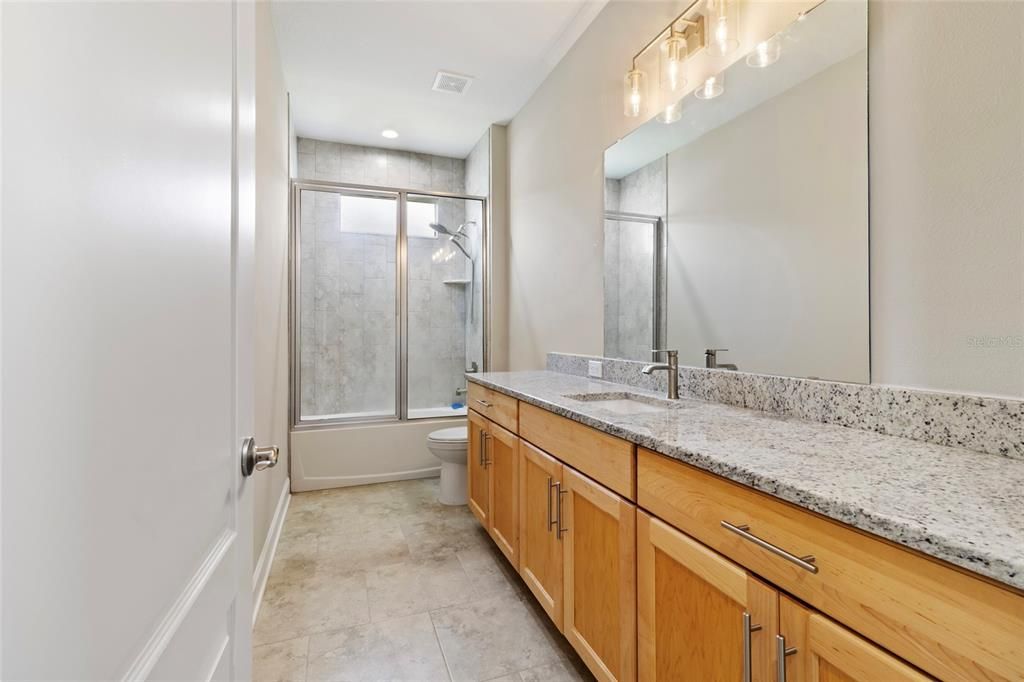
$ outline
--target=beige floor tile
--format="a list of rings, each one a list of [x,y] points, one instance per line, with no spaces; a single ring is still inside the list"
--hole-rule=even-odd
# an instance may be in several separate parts
[[[254,644],[265,644],[369,622],[369,615],[365,574],[361,571],[349,572],[327,562],[311,562],[299,560],[287,560],[275,563],[262,604],[253,636]]]
[[[486,532],[468,511],[464,513],[443,518],[429,517],[417,519],[406,519],[401,524],[401,528],[408,542],[410,553],[415,558],[422,558],[447,555],[465,550],[485,548],[492,542]]]
[[[320,534],[318,541],[318,560],[334,561],[350,570],[367,570],[404,561],[410,559],[410,549],[399,523],[395,520],[377,522],[371,527],[350,529],[342,532]]]
[[[299,534],[283,535],[279,538],[275,554],[275,560],[295,559],[312,561],[316,558],[318,535],[312,532],[308,532]]]
[[[359,682],[387,681],[392,682],[440,682],[450,680],[429,614],[418,614],[400,618],[387,620],[311,637],[307,678],[310,682],[344,681]]]
[[[302,637],[272,644],[254,647],[253,652],[253,682],[306,682],[306,657],[308,646],[308,637]]]
[[[502,678],[504,682],[589,679],[582,664],[533,601],[525,586],[466,507],[447,507],[437,502],[437,478],[297,494],[292,498],[254,634],[254,669],[258,679],[302,680],[300,669],[308,668],[310,680],[447,680],[449,666],[458,679]],[[309,638],[308,661],[303,643]]]
[[[471,601],[475,596],[473,587],[457,557],[452,555],[389,565],[367,571],[371,622],[424,612]]]
[[[513,567],[495,546],[490,546],[457,551],[457,556],[466,574],[475,594],[480,597],[503,596],[525,596],[528,591]]]
[[[564,655],[556,638],[559,634],[519,599],[511,597],[492,597],[468,604],[435,611],[431,614],[444,655],[454,680],[488,680],[515,672],[561,661]]]
[[[286,536],[312,532],[319,533],[339,533],[370,528],[381,522],[394,521],[406,511],[408,506],[395,490],[381,485],[371,485],[297,494],[293,497],[283,530]]]
[[[559,661],[519,672],[519,677],[522,682],[585,682],[595,679],[581,663],[577,666],[569,661]]]

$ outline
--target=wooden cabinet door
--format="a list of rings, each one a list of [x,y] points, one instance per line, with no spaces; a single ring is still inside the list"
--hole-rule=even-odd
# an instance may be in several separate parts
[[[636,509],[631,503],[569,467],[565,467],[556,517],[564,546],[564,634],[598,680],[630,682],[636,679],[636,525]]]
[[[467,487],[468,507],[486,529],[489,528],[490,518],[490,494],[489,473],[486,461],[487,449],[485,443],[489,430],[489,422],[473,411],[469,411],[468,416],[467,480]]]
[[[757,682],[773,681],[778,615],[778,594],[774,589],[754,578],[741,568],[688,536],[643,512],[637,512],[638,646],[639,680],[750,680]],[[746,661],[750,664],[749,676],[745,671]]]
[[[524,581],[554,624],[562,631],[563,620],[563,560],[562,543],[558,537],[555,526],[555,491],[562,478],[563,467],[560,462],[524,441],[520,441],[519,556],[519,572]]]
[[[514,567],[518,568],[519,562],[518,538],[519,518],[519,440],[517,436],[492,422],[489,426],[489,437],[485,440],[486,446],[485,461],[489,470],[490,493],[489,500],[490,524],[488,530],[498,547]]]
[[[780,655],[783,648],[787,653],[781,656],[782,664],[778,666],[777,682],[874,682],[882,680],[886,682],[923,682],[931,679],[875,645],[832,621],[823,615],[784,595],[780,599],[779,610],[780,630],[776,645]]]

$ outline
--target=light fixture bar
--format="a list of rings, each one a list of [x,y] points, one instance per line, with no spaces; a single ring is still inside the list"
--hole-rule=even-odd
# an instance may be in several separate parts
[[[696,20],[685,19],[685,16],[691,12],[702,0],[695,0],[689,6],[678,15],[663,29],[657,34],[641,49],[632,57],[632,66],[635,71],[637,60],[667,33],[674,32],[676,24],[683,23],[689,28],[697,28],[697,34],[702,33],[703,29],[703,16],[698,16]],[[685,37],[689,38],[690,33],[685,29],[682,33]]]

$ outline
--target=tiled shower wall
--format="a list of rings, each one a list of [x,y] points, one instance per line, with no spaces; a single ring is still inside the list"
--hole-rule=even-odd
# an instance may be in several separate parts
[[[337,195],[306,192],[301,214],[300,351],[301,412],[303,417],[390,412],[395,405],[396,309],[395,237],[341,233]],[[409,410],[449,405],[462,385],[467,359],[467,285],[451,282],[471,278],[470,262],[445,238],[414,237],[409,239]],[[466,162],[458,159],[300,138],[298,142],[298,178],[333,182],[452,192],[464,192]],[[439,221],[454,230],[466,219],[466,201],[442,198],[439,202]],[[471,243],[470,253],[479,253],[479,242]]]
[[[641,360],[650,360],[653,337],[654,261],[654,227],[646,223],[604,220],[604,356]],[[666,205],[665,158],[660,158],[622,178],[605,180],[605,210],[665,217]]]

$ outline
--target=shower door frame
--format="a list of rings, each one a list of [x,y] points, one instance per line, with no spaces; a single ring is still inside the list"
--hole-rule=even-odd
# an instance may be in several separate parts
[[[653,294],[652,307],[652,362],[659,359],[653,350],[665,348],[667,333],[667,312],[665,306],[667,295],[667,274],[665,270],[667,255],[667,245],[665,221],[661,216],[605,210],[603,220],[648,224],[652,226],[653,236],[652,290]]]
[[[424,419],[465,420],[465,415],[409,419],[408,392],[408,236],[406,208],[409,196],[475,201],[481,201],[481,240],[479,257],[481,261],[481,335],[482,371],[488,371],[490,363],[490,235],[489,204],[488,197],[464,193],[297,179],[291,181],[290,203],[289,268],[289,332],[290,378],[289,421],[293,430],[311,430],[336,427],[342,425],[410,422]],[[394,198],[397,204],[396,217],[396,383],[394,415],[346,417],[301,421],[301,365],[299,337],[301,330],[301,254],[300,239],[302,191],[318,191],[353,196],[370,196]]]

